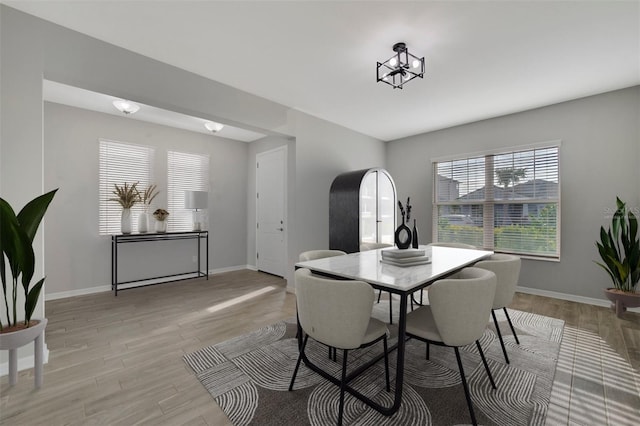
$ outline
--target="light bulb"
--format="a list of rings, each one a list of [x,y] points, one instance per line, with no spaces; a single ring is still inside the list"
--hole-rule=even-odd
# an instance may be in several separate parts
[[[412,65],[413,68],[419,68],[421,63],[421,61],[417,60],[413,60]]]
[[[384,73],[383,76],[383,78],[381,78],[385,81],[388,81],[388,73]]]
[[[390,59],[389,64],[393,67],[395,67],[397,64],[397,59],[398,58],[394,57]]]
[[[409,73],[405,73],[403,76],[403,77],[405,81],[410,79],[413,76]]]

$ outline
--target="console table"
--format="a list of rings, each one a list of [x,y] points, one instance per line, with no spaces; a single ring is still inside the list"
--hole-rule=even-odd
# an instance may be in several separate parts
[[[134,283],[142,283],[141,285],[120,289],[120,291],[132,288],[182,280],[200,277],[204,277],[208,280],[209,261],[208,248],[208,231],[184,231],[180,232],[125,234],[115,234],[111,236],[111,285],[116,297],[118,292],[118,285]],[[125,281],[121,282],[118,281],[118,246],[122,244],[151,242],[156,241],[174,241],[176,240],[195,240],[197,245],[197,270],[193,271],[176,274],[151,277],[143,279]],[[201,271],[201,241],[205,240],[205,271]],[[172,279],[159,282],[148,283],[151,281],[163,278],[172,278]]]

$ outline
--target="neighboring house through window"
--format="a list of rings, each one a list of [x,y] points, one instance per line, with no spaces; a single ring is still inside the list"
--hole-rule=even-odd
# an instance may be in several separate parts
[[[543,258],[558,259],[560,254],[560,202],[559,141],[549,145],[505,152],[492,153],[448,160],[434,161],[434,200],[433,204],[434,232],[434,242],[461,242],[496,251]]]

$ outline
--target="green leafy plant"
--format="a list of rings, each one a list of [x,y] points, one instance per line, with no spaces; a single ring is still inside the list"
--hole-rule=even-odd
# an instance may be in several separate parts
[[[141,197],[139,192],[137,188],[138,182],[129,185],[126,181],[123,186],[119,186],[116,184],[114,184],[115,190],[111,192],[117,196],[113,198],[109,198],[109,201],[115,201],[119,203],[124,208],[130,208],[134,206],[136,202],[140,201]]]
[[[607,272],[612,280],[616,289],[626,292],[634,292],[637,285],[640,280],[640,239],[638,235],[638,220],[631,210],[628,210],[625,203],[616,197],[617,208],[612,218],[609,230],[600,229],[600,240],[596,243],[602,262],[595,262]]]
[[[24,312],[25,310],[24,326],[28,327],[45,280],[44,277],[31,287],[31,282],[35,269],[35,256],[33,248],[33,241],[40,223],[57,190],[56,189],[38,197],[26,204],[20,212],[16,215],[9,203],[0,197],[0,249],[2,256],[0,263],[0,273],[5,306],[7,314],[7,323],[10,328],[18,326],[17,303],[18,283],[21,282],[25,297]],[[8,263],[12,286],[11,299],[11,307],[9,303],[9,295],[6,263]],[[4,329],[4,325],[0,317],[0,331]]]

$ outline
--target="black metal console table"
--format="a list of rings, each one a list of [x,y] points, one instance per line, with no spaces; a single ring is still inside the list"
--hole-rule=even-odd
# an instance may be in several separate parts
[[[120,289],[120,291],[131,288],[159,284],[200,277],[204,277],[208,280],[209,261],[208,248],[208,231],[185,231],[183,232],[149,233],[141,234],[115,234],[111,236],[111,285],[116,297],[118,292],[118,285],[140,282],[141,283],[164,278],[174,278],[174,279],[158,282],[144,284],[137,286]],[[193,271],[176,274],[159,276],[142,279],[118,282],[118,245],[128,243],[138,243],[156,241],[173,241],[175,240],[196,240],[197,244],[197,270]],[[201,271],[201,240],[205,240],[205,263],[206,267],[205,271]],[[193,274],[197,274],[194,278]]]

